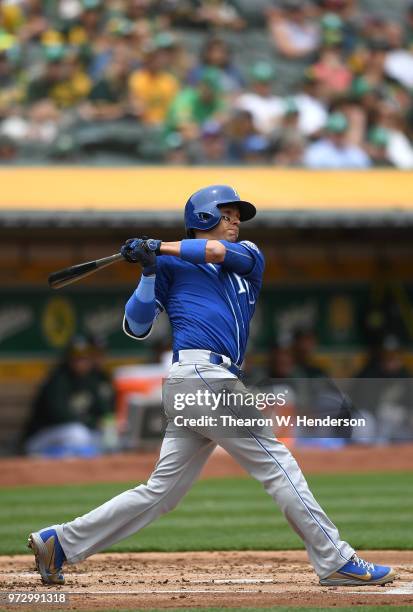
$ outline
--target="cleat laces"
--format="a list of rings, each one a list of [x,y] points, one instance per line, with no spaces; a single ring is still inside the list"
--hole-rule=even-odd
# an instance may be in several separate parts
[[[374,571],[374,564],[370,562],[368,562],[358,557],[357,554],[354,554],[351,559],[357,566],[371,572]]]

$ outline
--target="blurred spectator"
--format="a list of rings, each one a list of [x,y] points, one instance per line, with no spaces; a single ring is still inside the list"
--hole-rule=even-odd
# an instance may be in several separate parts
[[[136,34],[136,28],[132,22],[122,17],[114,17],[105,24],[104,30],[89,49],[89,59],[86,63],[88,67],[88,74],[95,84],[102,78],[105,72],[110,66],[111,62],[121,63],[129,73],[135,68],[142,59],[142,47],[145,43],[147,39],[141,37]]]
[[[321,47],[337,47],[342,48],[344,23],[340,16],[333,12],[329,13],[325,13],[320,21],[321,29]]]
[[[320,42],[320,30],[317,24],[311,17],[310,8],[308,4],[305,0],[282,0],[280,9],[274,9],[269,12],[269,26],[273,41],[275,46],[281,55],[291,59],[295,59],[308,57],[316,51]]]
[[[348,96],[348,101],[353,102],[360,112],[364,113],[364,117],[369,120],[364,127],[366,132],[361,136],[365,137],[367,133],[367,127],[370,127],[373,122],[374,124],[374,117],[377,111],[377,106],[384,97],[383,93],[380,89],[368,83],[363,76],[354,78]],[[368,126],[367,123],[371,124]]]
[[[117,432],[114,414],[116,394],[114,384],[106,366],[107,348],[107,342],[101,335],[90,333],[86,337],[92,348],[91,357],[93,364],[91,375],[94,376],[97,382],[97,393],[100,401],[105,407],[105,413],[98,423],[99,431],[99,437],[98,441],[100,449],[106,452],[117,451],[119,442]]]
[[[301,132],[299,128],[299,114],[298,107],[294,98],[292,97],[288,97],[283,100],[283,114],[279,124],[271,135],[271,140],[276,148],[280,140],[293,137],[301,136]]]
[[[347,54],[351,52],[355,47],[358,41],[358,35],[361,17],[358,8],[358,0],[315,0],[321,13],[322,36],[324,41],[330,41],[334,38],[337,42],[337,36],[339,33],[343,51]]]
[[[376,41],[382,42],[385,38],[386,20],[382,14],[370,12],[366,12],[360,24],[359,36],[359,40],[365,41],[363,46],[368,46]]]
[[[27,102],[33,103],[42,99],[49,98],[54,101],[57,106],[61,108],[69,107],[85,99],[89,93],[91,88],[91,82],[89,78],[82,68],[77,57],[73,55],[61,44],[54,45],[45,45],[43,48],[46,62],[41,75],[37,78],[33,78],[28,87],[27,94]]]
[[[240,72],[236,66],[232,63],[229,48],[226,42],[219,38],[214,37],[207,40],[201,53],[200,64],[191,70],[188,76],[188,83],[191,85],[196,85],[201,77],[204,69],[208,67],[214,67],[220,71],[220,84],[223,92],[228,93],[232,93],[237,92],[244,87],[244,81]]]
[[[314,329],[304,326],[298,327],[294,330],[293,339],[292,350],[296,366],[300,371],[300,375],[306,378],[314,378],[327,377],[327,373],[321,368],[314,363],[314,359],[317,346],[317,338]]]
[[[285,394],[288,408],[296,409],[297,405],[297,393],[301,382],[298,380],[299,374],[295,366],[291,343],[291,338],[288,336],[279,338],[269,349],[268,354],[267,371],[268,377],[261,382],[260,388],[276,394],[279,392]]]
[[[287,133],[282,135],[277,142],[277,149],[273,158],[276,165],[282,167],[300,167],[302,164],[302,159],[304,154],[306,142],[305,138],[301,135],[292,133]]]
[[[301,88],[301,91],[294,95],[294,101],[297,106],[299,114],[299,129],[304,135],[309,136],[316,134],[325,126],[328,118],[327,106],[326,102],[321,96],[321,91],[320,84],[315,78],[311,70],[307,70],[305,74]]]
[[[403,303],[400,299],[399,294],[398,285],[387,279],[385,275],[372,284],[369,297],[361,314],[361,325],[363,332],[363,338],[365,342],[369,347],[370,360],[377,361],[380,348],[383,342],[383,338],[389,335],[399,338],[410,337],[409,324],[406,318]]]
[[[264,134],[270,134],[277,125],[283,112],[283,104],[282,99],[272,94],[272,84],[275,78],[275,73],[271,65],[267,62],[260,61],[253,65],[251,72],[251,90],[242,94],[236,99],[235,104],[236,108],[242,110],[247,111],[251,114],[256,130]]]
[[[245,25],[245,21],[241,19],[235,6],[225,0],[202,0],[202,2],[197,2],[198,7],[195,16],[196,21],[201,24],[214,28],[224,28],[236,30],[241,30]]]
[[[128,64],[120,59],[114,59],[109,63],[104,72],[94,85],[88,97],[88,104],[82,105],[82,117],[89,120],[113,120],[121,118],[127,113],[127,106],[126,102],[128,93],[128,83],[129,75]]]
[[[104,4],[103,0],[80,0],[80,11],[77,13],[76,18],[71,24],[68,40],[69,43],[78,45],[83,44],[87,45],[93,42],[103,29],[105,18]]]
[[[114,402],[114,393],[112,383],[112,379],[107,370],[106,365],[106,359],[107,343],[103,337],[97,334],[89,333],[86,338],[91,348],[91,357],[93,364],[92,372],[99,381],[100,381],[101,385],[99,392],[100,397],[106,397],[112,406]]]
[[[410,2],[407,8],[405,17],[404,26],[405,24],[403,46],[412,53],[413,51],[413,2]]]
[[[101,449],[100,433],[104,417],[113,411],[113,400],[114,396],[111,382],[103,372],[100,360],[100,350],[85,337],[77,336],[70,342],[62,361],[51,372],[40,388],[34,400],[31,414],[25,430],[25,447],[27,454],[57,457],[73,455],[90,456],[97,454]]]
[[[368,126],[369,114],[366,109],[355,102],[349,97],[345,97],[335,101],[334,106],[335,111],[344,114],[349,124],[347,135],[348,144],[367,150],[366,143],[366,138]]]
[[[332,418],[350,418],[352,409],[352,403],[340,390],[325,370],[318,366],[314,361],[317,347],[317,337],[314,329],[307,325],[301,325],[296,328],[293,333],[292,353],[300,381],[297,385],[297,406],[302,413],[317,418],[322,418],[328,416]],[[351,429],[347,427],[331,426],[322,426],[317,428],[299,428],[299,436],[305,439],[307,444],[319,446],[338,447],[344,443],[344,439],[351,437]]]
[[[298,166],[301,164],[306,142],[306,141],[300,130],[300,118],[297,104],[294,98],[285,98],[284,105],[284,114],[279,127],[276,129],[271,138],[272,142],[272,148],[275,150],[274,161],[277,165],[289,167]]]
[[[200,140],[195,144],[195,148],[191,156],[192,161],[201,165],[216,165],[220,163],[224,163],[228,161],[228,145],[222,126],[218,121],[210,120],[203,124]]]
[[[187,27],[199,27],[205,29],[217,30],[221,28],[226,29],[238,30],[243,28],[245,24],[244,20],[241,18],[237,9],[231,1],[221,0],[160,0],[158,9],[163,7],[164,12],[168,14],[173,22],[180,26]]]
[[[335,169],[339,168],[356,169],[367,168],[372,164],[366,152],[358,146],[349,144],[347,136],[349,126],[347,118],[341,113],[333,113],[329,118],[325,132],[325,136],[314,143],[308,146],[304,154],[304,165],[309,168],[320,169]]]
[[[82,9],[81,0],[57,0],[57,7],[56,11],[58,18],[64,22],[68,22],[73,21],[78,18],[80,14]]]
[[[369,427],[372,431],[373,441],[382,442],[410,440],[413,434],[413,406],[412,395],[413,389],[411,372],[404,366],[399,338],[393,335],[388,335],[383,338],[378,351],[374,350],[367,363],[356,376],[359,380],[354,384],[353,396],[356,409],[370,417]]]
[[[390,134],[385,128],[377,127],[370,130],[368,137],[367,147],[367,151],[374,166],[379,167],[394,167],[390,160],[387,153],[387,149],[390,139]]]
[[[339,45],[328,45],[321,49],[318,61],[312,67],[312,73],[314,77],[320,84],[319,92],[323,98],[332,99],[340,94],[344,93],[349,89],[352,79],[352,74],[343,59],[341,49]]]
[[[321,10],[325,12],[338,14],[343,20],[349,20],[353,18],[356,12],[358,0],[315,0],[316,4],[320,7]]]
[[[10,34],[16,34],[23,24],[24,22],[24,14],[21,7],[19,3],[13,2],[2,2],[0,5],[0,27]]]
[[[269,159],[269,152],[270,144],[267,138],[262,135],[256,134],[257,135],[252,135],[246,138],[242,146],[242,151],[241,160],[245,163],[252,165],[260,165],[268,163]]]
[[[150,14],[151,16],[151,4],[154,4],[152,0],[128,0],[122,4],[124,10],[125,10],[127,18],[133,21],[138,21],[143,19],[147,19]]]
[[[23,100],[25,93],[24,81],[18,66],[17,62],[13,60],[13,53],[15,59],[18,59],[15,54],[19,54],[19,50],[16,46],[15,39],[7,35],[0,35],[0,119],[5,115],[17,104]]]
[[[27,43],[33,40],[38,40],[42,33],[47,30],[49,23],[44,11],[41,0],[26,0],[23,2],[2,2],[0,8],[0,25],[3,24],[6,30],[11,33],[18,34],[20,42]]]
[[[165,139],[164,160],[167,165],[185,165],[189,163],[189,157],[187,149],[185,145],[184,139],[180,133],[176,132],[172,132],[166,135]]]
[[[375,345],[366,363],[356,375],[357,378],[406,378],[410,377],[410,373],[403,363],[400,340],[395,334],[385,334],[381,340],[377,348]]]
[[[253,123],[252,114],[248,111],[240,110],[236,110],[232,115],[227,125],[227,134],[229,142],[228,147],[229,155],[232,160],[236,162],[241,160],[243,153],[245,140],[249,137],[257,133]]]
[[[143,67],[132,74],[129,83],[131,98],[131,103],[135,113],[145,123],[155,125],[163,124],[165,120],[172,101],[173,101],[177,94],[179,89],[179,84],[176,78],[167,71],[165,65],[165,54],[162,48],[153,47],[146,50]]]
[[[199,135],[202,124],[210,119],[215,119],[218,121],[224,117],[227,109],[227,105],[221,90],[219,71],[215,68],[206,68],[203,71],[199,81],[196,87],[188,87],[179,92],[170,107],[167,119],[167,125],[170,130],[181,131],[185,138],[193,139]]]
[[[270,378],[278,379],[281,378],[293,378],[298,376],[299,374],[295,364],[291,339],[289,338],[282,338],[277,342],[273,344],[269,351],[268,358],[268,374]]]
[[[18,149],[14,141],[9,137],[5,135],[0,135],[0,165],[12,162],[17,158],[18,153]]]
[[[164,64],[166,69],[171,72],[181,84],[186,80],[189,71],[193,65],[193,59],[183,43],[171,32],[164,31],[156,35],[154,39],[155,44],[158,48],[163,50],[164,56]]]
[[[329,416],[333,418],[345,418],[350,416],[351,404],[322,369],[317,367],[313,362],[316,339],[313,329],[306,327],[296,328],[293,338],[289,335],[280,338],[278,342],[271,347],[269,355],[269,380],[263,383],[263,387],[272,385],[274,391],[278,390],[287,391],[287,402],[297,414],[318,418]],[[301,426],[294,430],[294,437],[299,438],[301,444],[320,446],[334,447],[343,445],[343,439],[351,436],[351,429],[325,426],[308,428]]]
[[[391,163],[398,168],[403,169],[409,169],[413,168],[413,148],[412,144],[404,131],[403,119],[400,114],[400,110],[396,103],[385,99],[377,102],[376,106],[375,119],[374,123],[375,127],[380,127],[386,129],[389,137],[388,142],[386,147],[387,155]]]
[[[25,113],[20,109],[16,112],[10,113],[8,118],[4,121],[1,128],[1,132],[5,135],[20,143],[31,142],[50,144],[55,140],[58,132],[60,113],[53,101],[46,98],[33,104]]]
[[[390,48],[388,41],[384,38],[374,38],[368,42],[367,48],[362,51],[360,71],[361,71],[364,81],[370,85],[370,87],[381,88],[385,80],[385,63],[387,54]]]
[[[385,69],[386,75],[398,81],[405,87],[411,89],[413,86],[413,49],[403,49],[403,34],[401,26],[398,24],[392,24],[391,36],[391,48],[386,56],[385,63]]]
[[[229,161],[251,164],[272,162],[284,166],[301,166],[308,153],[332,147],[331,167],[367,167],[370,152],[373,165],[409,169],[413,167],[413,105],[411,95],[413,84],[413,5],[407,6],[405,22],[384,15],[379,3],[363,5],[355,0],[278,0],[268,12],[268,29],[261,29],[258,12],[232,0],[118,0],[8,0],[0,3],[0,133],[17,143],[5,156],[10,164],[29,158],[80,163],[86,154],[90,163],[112,158],[134,161],[190,160],[194,164],[212,156],[217,164]],[[323,133],[329,114],[343,113],[349,125],[344,135],[330,129]],[[219,121],[223,134],[196,142],[206,121]],[[162,142],[168,134],[180,134],[182,145],[162,148]],[[291,107],[291,97],[299,113],[285,113],[284,98]],[[239,16],[244,13],[258,18],[248,24]],[[143,131],[154,136],[138,142]],[[245,86],[245,70],[250,70],[250,83]],[[235,35],[229,31],[244,28],[248,31]]]

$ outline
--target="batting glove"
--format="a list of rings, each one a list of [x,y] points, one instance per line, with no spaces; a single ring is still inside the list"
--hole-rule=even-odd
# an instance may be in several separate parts
[[[126,260],[130,263],[139,263],[143,269],[143,275],[148,276],[156,273],[156,249],[151,249],[149,248],[146,240],[135,238],[127,240],[121,249],[121,253]]]

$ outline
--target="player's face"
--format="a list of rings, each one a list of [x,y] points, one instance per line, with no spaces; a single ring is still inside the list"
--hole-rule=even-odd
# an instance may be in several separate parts
[[[214,238],[218,240],[226,240],[231,242],[235,242],[238,240],[240,219],[240,213],[238,208],[235,204],[226,206],[220,207],[221,216],[221,220],[214,230]]]

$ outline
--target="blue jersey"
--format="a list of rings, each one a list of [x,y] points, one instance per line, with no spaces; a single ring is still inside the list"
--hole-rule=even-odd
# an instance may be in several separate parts
[[[264,267],[264,257],[254,243],[243,241],[237,244],[242,246],[253,260],[253,268],[246,274],[241,275],[227,269],[224,264],[193,264],[174,256],[158,256],[155,290],[158,311],[165,310],[169,317],[173,332],[173,350],[192,349],[204,349],[228,356],[234,364],[242,365],[248,339],[250,321],[253,315],[261,286]]]

